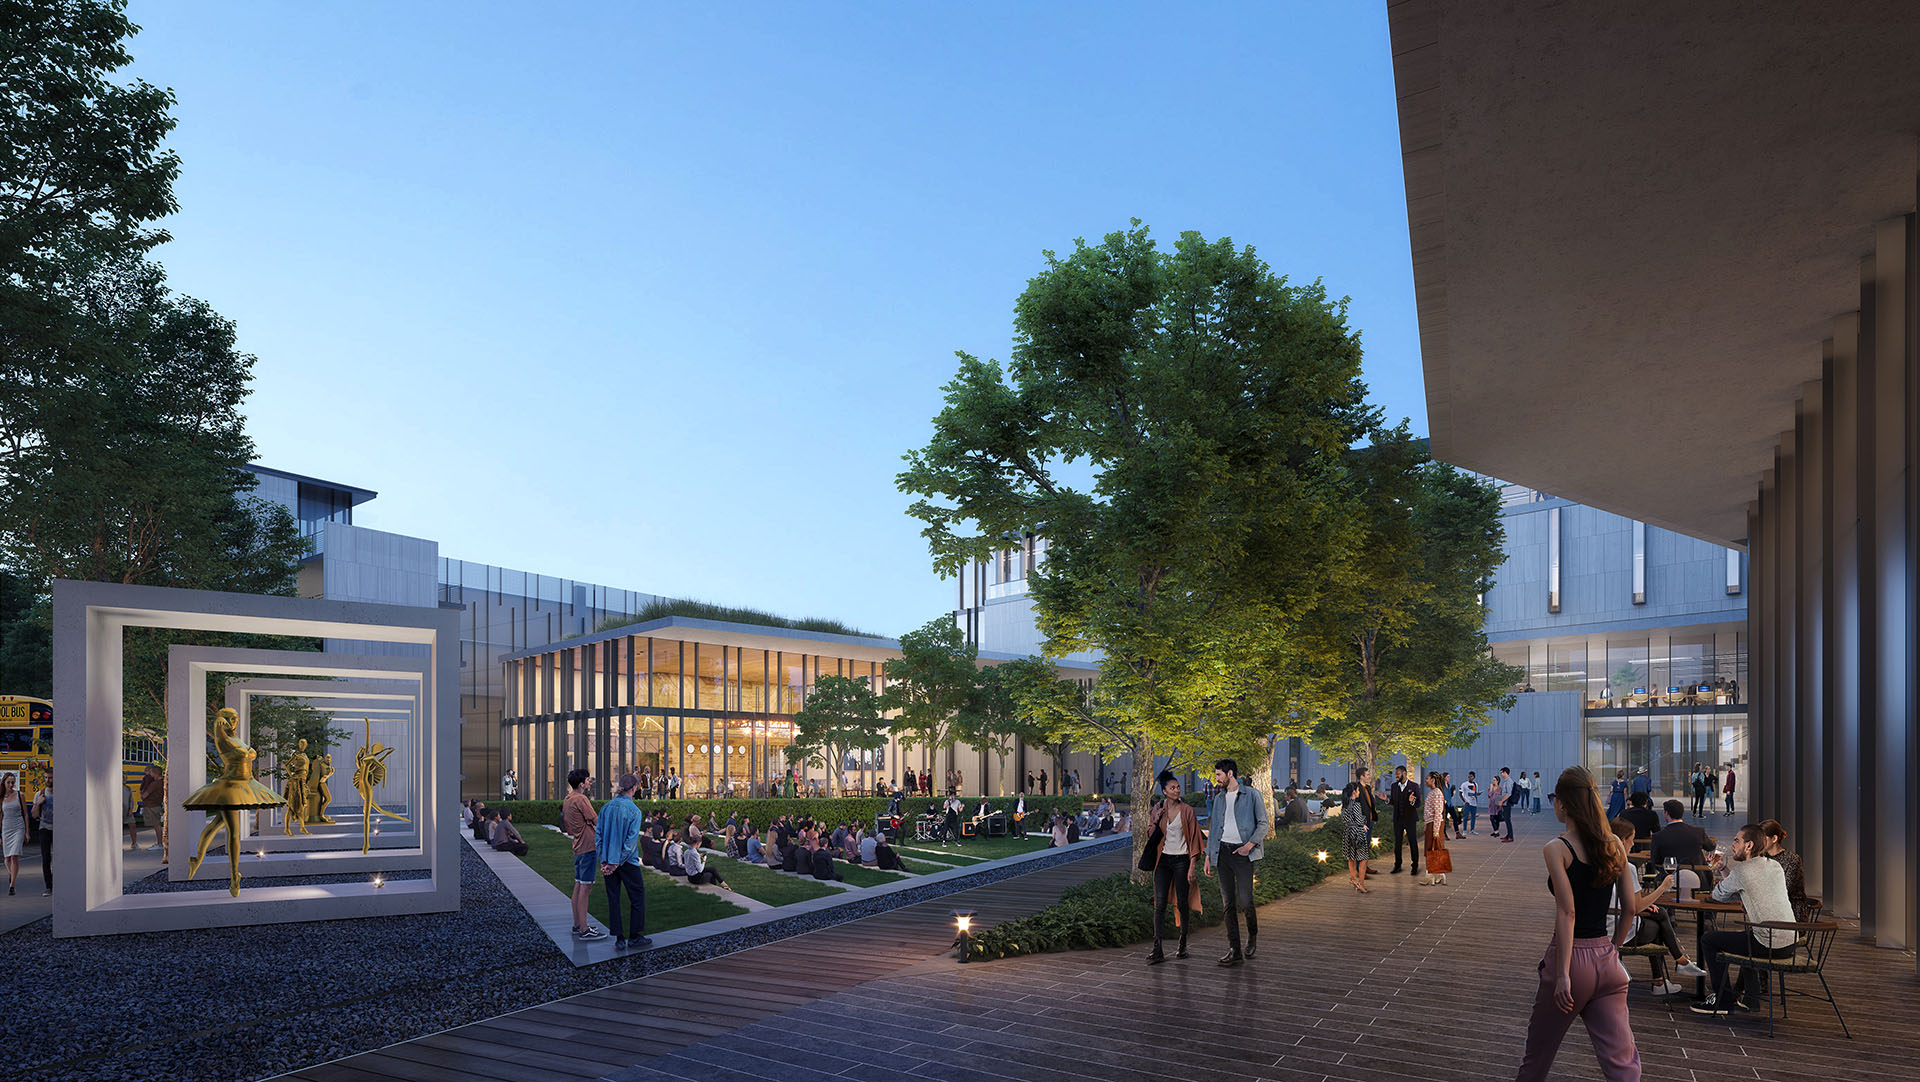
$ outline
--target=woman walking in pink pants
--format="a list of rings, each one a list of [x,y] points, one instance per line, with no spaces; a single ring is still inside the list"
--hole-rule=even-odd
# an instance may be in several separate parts
[[[1642,1077],[1641,1063],[1629,1021],[1627,1001],[1629,979],[1616,950],[1631,931],[1631,921],[1619,921],[1614,938],[1608,938],[1608,912],[1617,886],[1622,896],[1632,897],[1636,889],[1626,852],[1605,824],[1600,796],[1587,770],[1572,766],[1562,773],[1551,796],[1556,816],[1568,829],[1542,850],[1556,907],[1555,934],[1539,967],[1539,982],[1527,1031],[1524,1057],[1516,1077],[1519,1082],[1542,1082],[1548,1077],[1556,1054],[1576,1014],[1584,1020],[1604,1077],[1611,1082],[1636,1082]]]

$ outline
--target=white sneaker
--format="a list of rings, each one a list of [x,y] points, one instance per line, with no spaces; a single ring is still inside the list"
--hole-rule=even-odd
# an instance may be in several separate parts
[[[1707,970],[1690,961],[1676,966],[1676,971],[1679,975],[1692,978],[1704,978],[1708,975]]]
[[[1671,981],[1663,981],[1654,983],[1653,988],[1654,994],[1660,996],[1671,996],[1680,994],[1683,990],[1682,986]]]

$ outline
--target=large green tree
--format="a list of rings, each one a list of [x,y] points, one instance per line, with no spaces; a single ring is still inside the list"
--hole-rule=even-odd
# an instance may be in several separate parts
[[[887,736],[879,697],[872,691],[868,679],[829,675],[818,678],[801,709],[793,715],[794,734],[786,755],[791,763],[816,762],[824,768],[828,781],[828,796],[833,795],[834,786],[849,752],[870,751],[885,747]]]
[[[1246,248],[1186,232],[1168,253],[1136,221],[1133,228],[1047,260],[1016,303],[1014,348],[1007,368],[963,354],[928,444],[909,453],[898,483],[914,500],[936,569],[950,574],[994,551],[1006,536],[1032,530],[1049,538],[1046,561],[1028,580],[1049,657],[1087,648],[1101,652],[1097,706],[1083,712],[1126,738],[1137,771],[1151,768],[1156,748],[1248,746],[1291,718],[1263,705],[1230,711],[1207,703],[1203,686],[1225,668],[1292,653],[1293,626],[1319,593],[1329,555],[1345,543],[1339,477],[1345,451],[1373,423],[1359,381],[1359,339],[1321,285],[1292,286]],[[1135,828],[1143,838],[1150,786],[1134,786]]]
[[[1492,659],[1486,646],[1482,597],[1502,558],[1503,537],[1497,491],[1490,485],[1430,457],[1424,440],[1415,439],[1403,427],[1380,433],[1371,445],[1352,454],[1349,480],[1362,544],[1349,552],[1335,584],[1304,624],[1314,657],[1310,666],[1328,693],[1317,697],[1311,742],[1320,751],[1372,767],[1382,756],[1401,754],[1416,762],[1430,755],[1471,744],[1494,710],[1511,707],[1517,671]]]
[[[161,268],[145,257],[167,235],[154,224],[176,208],[172,187],[180,163],[161,144],[173,125],[171,94],[140,81],[117,82],[113,75],[131,61],[126,42],[135,31],[119,3],[94,0],[0,0],[0,270],[0,564],[15,600],[0,612],[6,678],[30,690],[50,686],[50,652],[45,649],[48,585],[56,577],[258,593],[290,593],[305,544],[286,509],[250,498],[252,445],[238,416],[255,361],[237,349],[234,326],[204,303],[169,292]],[[137,629],[127,635],[128,724],[156,728],[164,724],[164,643],[207,638]]]
[[[933,752],[950,751],[957,742],[977,739],[978,675],[977,648],[966,642],[951,616],[941,616],[900,637],[901,657],[884,662],[885,689],[879,700],[882,711],[898,711],[890,726],[904,743]]]

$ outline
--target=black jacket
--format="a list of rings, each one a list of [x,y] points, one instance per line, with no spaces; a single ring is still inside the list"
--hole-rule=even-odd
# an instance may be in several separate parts
[[[811,875],[818,880],[838,880],[842,878],[834,869],[832,856],[825,848],[814,850],[811,855]]]
[[[1671,857],[1681,866],[1705,864],[1704,853],[1708,837],[1702,828],[1683,822],[1672,822],[1652,837],[1650,854],[1654,867],[1663,873],[1666,859]],[[1710,885],[1703,881],[1702,886]]]
[[[1403,782],[1396,781],[1390,788],[1390,800],[1392,808],[1393,819],[1396,824],[1409,824],[1418,821],[1420,814],[1420,785],[1409,779]]]

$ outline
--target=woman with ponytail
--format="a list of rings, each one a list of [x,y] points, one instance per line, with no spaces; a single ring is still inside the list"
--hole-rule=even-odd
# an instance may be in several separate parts
[[[1608,934],[1608,918],[1616,890],[1624,897],[1633,897],[1636,887],[1626,851],[1604,821],[1602,801],[1589,772],[1574,766],[1562,772],[1551,796],[1555,815],[1567,829],[1542,849],[1556,910],[1555,933],[1539,966],[1539,979],[1517,1082],[1544,1082],[1574,1016],[1584,1020],[1604,1077],[1611,1082],[1637,1082],[1641,1077],[1641,1063],[1628,1017],[1627,994],[1630,982],[1616,950],[1631,932],[1631,921],[1619,921],[1611,939]]]

